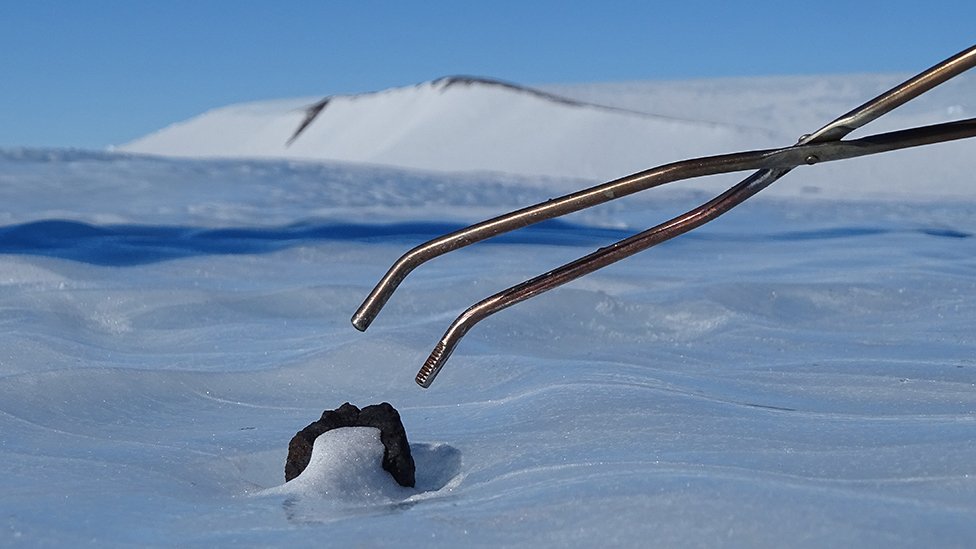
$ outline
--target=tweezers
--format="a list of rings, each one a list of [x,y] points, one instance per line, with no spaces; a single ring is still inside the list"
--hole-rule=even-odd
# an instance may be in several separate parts
[[[976,66],[976,49],[975,45],[924,71],[832,121],[813,133],[801,136],[795,145],[774,149],[757,150],[689,159],[659,166],[493,218],[436,238],[415,247],[400,257],[377,284],[352,317],[352,324],[360,331],[366,330],[406,276],[418,266],[440,255],[498,235],[668,183],[704,176],[742,171],[757,170],[733,187],[698,207],[647,230],[597,250],[581,258],[497,293],[471,306],[457,317],[438,342],[416,376],[416,382],[423,388],[429,387],[465,334],[476,324],[488,316],[687,232],[715,219],[743,202],[799,166],[846,159],[976,136],[976,117],[842,141],[848,134],[952,78]]]

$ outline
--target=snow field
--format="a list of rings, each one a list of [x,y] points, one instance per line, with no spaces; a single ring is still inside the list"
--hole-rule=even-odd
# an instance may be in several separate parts
[[[354,331],[348,317],[394,259],[413,245],[454,228],[579,187],[589,179],[475,172],[453,173],[293,160],[192,160],[80,151],[0,150],[0,492],[0,545],[360,545],[424,545],[860,547],[972,546],[976,536],[976,215],[970,161],[975,143],[964,142],[797,171],[748,203],[706,227],[494,316],[472,329],[430,390],[416,388],[412,377],[452,318],[475,301],[699,204],[734,177],[656,190],[441,257],[411,274],[367,333]],[[389,401],[400,410],[418,467],[417,490],[404,492],[374,469],[375,434],[363,429],[331,435],[306,479],[283,485],[288,439],[323,411],[347,401],[360,405]],[[918,115],[972,108],[963,96],[922,104]],[[719,119],[702,110],[701,117],[739,129],[743,119]],[[769,113],[771,126],[788,119],[788,107]],[[642,89],[624,99],[635,110]],[[600,157],[579,149],[566,158]]]

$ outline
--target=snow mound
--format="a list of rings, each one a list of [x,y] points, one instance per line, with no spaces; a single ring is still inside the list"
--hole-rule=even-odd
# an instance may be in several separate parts
[[[281,486],[267,490],[263,494],[269,495],[326,496],[341,501],[361,502],[402,500],[416,493],[416,490],[400,486],[382,467],[384,447],[380,439],[380,430],[372,427],[346,427],[325,432],[315,440],[309,465],[299,476]]]
[[[286,497],[289,520],[301,522],[317,522],[333,520],[350,511],[360,512],[366,509],[382,509],[398,505],[409,505],[450,495],[462,482],[460,451],[447,444],[412,444],[411,448],[417,465],[417,482],[414,488],[402,487],[382,466],[384,451],[379,429],[372,427],[345,427],[328,431],[316,438],[309,464],[299,476],[281,485],[253,492],[253,496]]]

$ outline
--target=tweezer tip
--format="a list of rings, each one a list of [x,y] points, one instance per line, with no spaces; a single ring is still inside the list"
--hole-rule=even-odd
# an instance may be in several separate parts
[[[354,327],[361,332],[365,332],[377,314],[375,312],[371,312],[365,302],[351,318],[351,322]]]
[[[429,388],[437,374],[438,374],[446,359],[445,353],[446,349],[446,345],[442,342],[438,342],[428,358],[418,373],[415,379],[416,383],[424,388]]]
[[[354,328],[361,332],[365,332],[369,325],[369,323],[355,316],[351,318],[351,322]]]

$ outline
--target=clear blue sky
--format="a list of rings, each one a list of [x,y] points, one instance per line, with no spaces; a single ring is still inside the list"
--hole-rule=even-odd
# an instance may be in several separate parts
[[[332,1],[184,0],[0,0],[0,146],[61,146],[99,148],[125,141],[212,108],[240,101],[367,91],[414,83],[449,74],[476,74],[528,84],[787,74],[918,71],[976,42],[976,0],[799,1],[546,1],[336,0]]]

